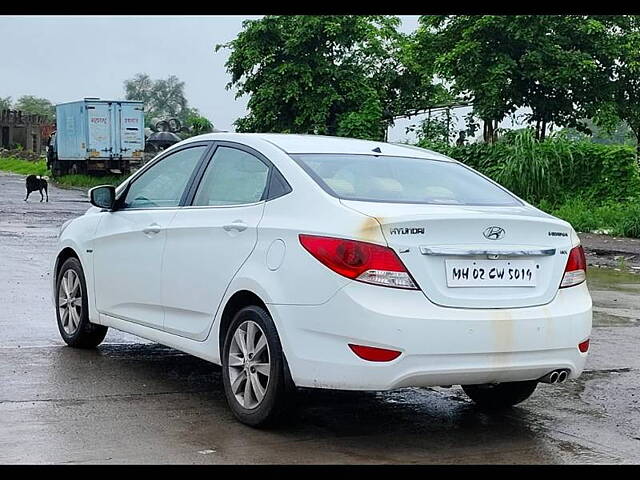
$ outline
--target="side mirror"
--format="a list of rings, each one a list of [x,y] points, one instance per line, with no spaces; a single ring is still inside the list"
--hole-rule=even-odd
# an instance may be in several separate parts
[[[115,187],[110,185],[104,185],[95,187],[89,190],[89,195],[90,203],[94,206],[99,208],[111,210],[115,203],[115,199],[116,195],[115,191]]]

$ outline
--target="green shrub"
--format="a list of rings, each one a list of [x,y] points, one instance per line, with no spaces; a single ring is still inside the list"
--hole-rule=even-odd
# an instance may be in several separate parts
[[[459,146],[434,145],[424,142],[418,145],[444,153],[470,166],[492,178],[529,202],[537,204],[543,200],[555,206],[563,205],[568,199],[577,198],[623,202],[640,195],[640,172],[633,147],[622,145],[610,145],[598,144],[587,141],[572,141],[560,136],[552,137],[542,142],[535,141],[530,131],[522,130],[506,136],[494,144],[474,144]]]
[[[542,209],[553,215],[569,222],[577,232],[590,232],[602,227],[593,212],[593,208],[587,204],[583,199],[572,199],[565,203],[557,209]]]
[[[637,203],[626,205],[625,213],[620,220],[618,226],[619,235],[629,237],[640,238],[640,198]]]
[[[640,238],[640,198],[622,202],[605,201],[600,203],[593,199],[572,198],[556,208],[552,208],[548,202],[541,202],[539,206],[542,210],[567,221],[579,232],[594,232],[605,233],[617,236],[633,237]]]

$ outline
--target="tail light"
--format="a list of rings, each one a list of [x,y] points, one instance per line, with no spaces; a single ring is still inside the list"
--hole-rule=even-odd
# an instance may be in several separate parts
[[[590,344],[590,340],[588,338],[586,341],[582,342],[578,345],[578,348],[581,353],[586,353],[589,349]]]
[[[578,285],[586,280],[586,274],[587,266],[583,246],[579,245],[571,249],[567,262],[563,278],[559,288],[563,288]]]
[[[307,251],[323,264],[335,272],[348,278],[372,284],[408,289],[417,289],[416,285],[406,268],[393,250],[387,247],[369,243],[338,238],[307,235],[300,234],[299,238],[302,245]]]
[[[395,359],[402,353],[398,351],[374,347],[349,344],[350,349],[359,357],[367,361],[382,362],[387,362]]]

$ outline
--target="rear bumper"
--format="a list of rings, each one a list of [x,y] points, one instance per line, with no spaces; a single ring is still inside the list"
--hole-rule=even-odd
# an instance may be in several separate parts
[[[509,309],[467,309],[442,307],[432,304],[420,291],[407,291],[352,282],[322,305],[268,305],[277,325],[294,382],[297,386],[354,390],[385,390],[410,386],[426,386],[534,380],[558,368],[570,369],[569,379],[580,376],[588,355],[579,351],[576,345],[590,337],[592,317],[591,299],[585,284],[560,290],[553,301],[544,306]],[[349,343],[399,350],[403,353],[392,362],[371,362],[360,359],[348,348]]]

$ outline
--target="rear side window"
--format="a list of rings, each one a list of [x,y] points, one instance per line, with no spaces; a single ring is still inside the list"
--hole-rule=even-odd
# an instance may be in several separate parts
[[[269,200],[277,198],[287,194],[293,191],[288,183],[276,168],[273,168],[269,186],[268,197]]]
[[[217,148],[205,172],[194,199],[193,206],[204,206],[239,205],[258,202],[263,199],[267,185],[269,167],[255,156],[239,149],[221,146]]]
[[[197,146],[178,151],[170,154],[151,167],[134,180],[126,195],[124,208],[144,208],[175,207],[179,206],[182,195],[197,163],[208,147],[204,146]]]
[[[469,169],[457,163],[452,162],[406,157],[398,157],[344,154],[300,154],[291,156],[324,190],[341,199],[379,202],[460,205],[486,205],[507,206],[520,205],[516,198],[501,188]]]

